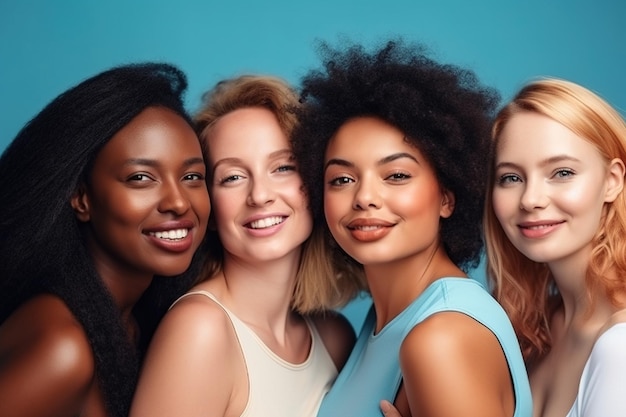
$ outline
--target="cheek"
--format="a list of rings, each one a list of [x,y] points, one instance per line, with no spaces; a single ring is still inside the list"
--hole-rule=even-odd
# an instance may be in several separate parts
[[[331,230],[333,229],[335,224],[344,216],[346,212],[351,210],[351,205],[346,196],[342,193],[330,192],[324,192],[324,215]]]
[[[154,199],[147,195],[136,193],[128,193],[122,197],[120,196],[97,202],[97,206],[93,207],[94,211],[99,212],[100,218],[112,222],[126,224],[139,222],[152,212],[154,205]]]
[[[558,198],[558,203],[560,207],[564,212],[569,213],[574,216],[588,216],[589,221],[598,222],[601,215],[604,204],[602,197],[602,187],[572,187],[571,189],[564,192],[554,199]]]
[[[496,217],[500,223],[504,223],[504,219],[508,216],[517,213],[519,206],[519,199],[512,193],[499,188],[494,188],[492,195],[492,204],[494,212]]]
[[[202,222],[206,223],[211,212],[211,205],[208,193],[205,189],[200,189],[190,194],[189,198],[194,209],[197,215]]]
[[[234,190],[225,191],[222,189],[210,189],[211,203],[211,211],[217,225],[218,229],[223,225],[229,222],[236,214],[241,206],[246,204],[245,201],[245,195],[242,200],[241,193],[234,192]]]

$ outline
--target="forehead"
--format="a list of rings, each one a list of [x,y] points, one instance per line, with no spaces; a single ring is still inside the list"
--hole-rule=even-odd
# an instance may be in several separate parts
[[[401,151],[421,155],[421,152],[413,145],[407,141],[404,133],[396,127],[380,119],[373,117],[358,117],[345,122],[337,131],[330,140],[327,146],[326,153],[327,158],[337,153],[345,153],[346,156],[353,155],[368,155],[374,158],[380,157],[390,153]]]
[[[223,152],[246,153],[263,153],[263,150],[290,147],[289,141],[286,135],[282,130],[276,117],[270,110],[259,107],[252,107],[234,110],[220,118],[207,133],[206,137],[209,153],[213,155]]]
[[[161,107],[149,107],[141,112],[111,138],[98,154],[96,161],[136,157],[161,159],[167,154],[173,157],[183,151],[201,154],[199,141],[193,129],[183,117],[169,109]]]
[[[497,139],[496,154],[496,160],[508,159],[540,159],[549,158],[555,155],[570,155],[579,158],[602,158],[594,144],[579,136],[562,124],[544,115],[533,112],[522,112],[513,115],[505,125]]]

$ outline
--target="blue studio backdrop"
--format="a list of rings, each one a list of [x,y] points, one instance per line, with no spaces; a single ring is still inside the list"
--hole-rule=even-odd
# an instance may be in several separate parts
[[[320,65],[314,48],[320,39],[335,44],[344,39],[369,44],[394,36],[427,43],[440,61],[460,65],[474,70],[483,82],[497,88],[505,101],[524,83],[536,77],[553,76],[575,81],[599,93],[625,116],[626,112],[626,51],[626,2],[619,0],[391,0],[384,1],[360,0],[272,0],[261,2],[250,0],[110,0],[105,2],[90,0],[2,0],[0,4],[0,150],[4,149],[26,122],[59,93],[88,77],[115,65],[148,60],[168,61],[178,66],[188,74],[187,107],[192,112],[199,106],[201,94],[222,78],[247,73],[262,73],[280,76],[297,86],[302,75]],[[343,310],[355,327],[359,327],[369,302],[366,298],[352,303]],[[472,272],[472,277],[485,282],[483,266]]]

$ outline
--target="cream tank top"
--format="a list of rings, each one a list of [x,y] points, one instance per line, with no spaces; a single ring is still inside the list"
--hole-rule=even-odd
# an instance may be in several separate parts
[[[323,397],[329,389],[337,376],[337,370],[314,325],[308,318],[304,318],[309,329],[312,340],[310,352],[306,360],[298,364],[287,362],[272,352],[252,330],[216,299],[212,293],[205,291],[194,291],[184,295],[174,302],[191,295],[198,294],[208,297],[221,307],[230,319],[236,333],[246,364],[249,383],[249,394],[247,404],[241,417],[315,417],[320,406]]]

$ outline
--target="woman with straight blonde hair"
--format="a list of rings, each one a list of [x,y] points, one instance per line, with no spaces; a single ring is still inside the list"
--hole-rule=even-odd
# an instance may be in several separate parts
[[[296,93],[282,80],[265,76],[244,76],[219,82],[207,95],[203,108],[196,116],[197,128],[207,156],[208,180],[213,210],[208,233],[208,258],[200,282],[174,304],[163,320],[150,347],[130,416],[249,416],[298,417],[315,416],[322,399],[348,356],[355,339],[352,327],[342,316],[328,310],[349,300],[361,287],[359,273],[337,275],[319,229],[315,226],[307,198],[291,147],[291,135],[297,121],[293,111],[299,104]]]

